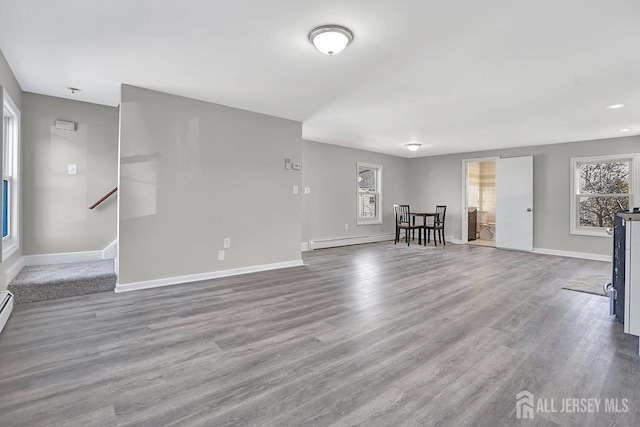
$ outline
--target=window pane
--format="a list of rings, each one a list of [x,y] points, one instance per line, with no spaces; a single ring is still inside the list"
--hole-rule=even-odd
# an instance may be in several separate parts
[[[616,213],[622,210],[629,211],[629,197],[579,197],[579,225],[589,227],[613,227],[613,220]]]
[[[362,218],[376,218],[376,194],[363,194],[365,193],[359,195],[359,216]]]
[[[583,194],[587,193],[596,194],[628,194],[630,191],[630,162],[626,161],[620,161],[618,162],[586,163],[579,165],[579,177],[580,185],[579,192]]]
[[[372,193],[376,193],[376,171],[375,169],[359,167],[358,172],[358,183],[360,192]]]
[[[8,226],[9,198],[9,183],[7,180],[3,180],[3,184],[2,193],[3,191],[2,200],[2,236],[3,238],[8,236],[8,232],[9,228]]]
[[[4,175],[12,175],[12,164],[13,156],[12,152],[13,128],[13,123],[11,117],[5,116],[3,117],[4,135],[4,144],[3,142],[4,150]]]

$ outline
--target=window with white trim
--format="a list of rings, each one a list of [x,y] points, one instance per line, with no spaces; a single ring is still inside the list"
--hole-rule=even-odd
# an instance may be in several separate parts
[[[0,189],[2,206],[1,210],[2,216],[2,260],[8,259],[19,247],[19,184],[18,179],[20,128],[20,112],[5,90],[3,94],[2,159],[2,185]]]
[[[638,200],[638,154],[576,158],[571,159],[572,174],[571,185],[572,190],[571,211],[571,234],[602,236],[607,236],[606,228],[613,227],[613,221],[617,212],[630,210]]]
[[[382,166],[372,164],[357,162],[357,175],[356,179],[357,193],[357,225],[382,224]]]

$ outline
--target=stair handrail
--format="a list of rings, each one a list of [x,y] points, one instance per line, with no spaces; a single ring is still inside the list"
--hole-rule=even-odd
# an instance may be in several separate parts
[[[112,195],[118,190],[118,187],[116,187],[113,189],[97,201],[89,207],[89,209],[93,209],[100,205],[102,203]]]

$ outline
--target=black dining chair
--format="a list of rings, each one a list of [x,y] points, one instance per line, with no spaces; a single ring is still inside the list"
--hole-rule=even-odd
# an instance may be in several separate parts
[[[444,237],[445,218],[447,205],[438,205],[435,212],[436,214],[433,218],[433,224],[428,224],[425,228],[425,238],[428,244],[430,240],[431,231],[433,230],[434,238],[434,245],[437,246],[437,239],[439,238],[441,244],[446,245]]]
[[[405,230],[405,238],[408,246],[410,246],[410,231],[418,230],[419,234],[419,243],[421,242],[423,226],[419,225],[412,224],[411,219],[410,209],[409,205],[394,205],[394,209],[396,224],[395,236],[395,240],[394,244],[398,244],[400,237],[400,230]]]

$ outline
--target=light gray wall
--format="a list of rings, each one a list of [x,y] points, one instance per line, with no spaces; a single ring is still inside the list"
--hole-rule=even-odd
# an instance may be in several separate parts
[[[0,50],[0,92],[1,94],[3,89],[7,91],[18,108],[22,111],[22,90],[13,73],[2,52]],[[6,270],[12,267],[22,256],[22,242],[20,242],[20,247],[12,256],[0,263],[0,289],[5,289],[7,284],[5,281],[5,274]],[[24,236],[24,227],[21,221],[20,226],[20,236]],[[24,129],[24,117],[21,113],[22,117],[22,129]]]
[[[302,161],[302,185],[311,189],[311,194],[303,194],[302,223],[302,236],[303,242],[340,238],[369,236],[395,232],[393,205],[409,201],[409,180],[408,159],[387,155],[310,141],[303,141]],[[383,213],[383,225],[356,225],[357,206],[356,191],[356,167],[357,161],[383,165],[382,187]],[[345,224],[349,224],[349,229],[345,231]]]
[[[1,50],[0,52],[0,86],[4,87],[8,92],[18,109],[22,110],[22,91],[18,82]]]
[[[117,185],[118,155],[118,109],[110,107],[25,92],[23,96],[23,199],[23,253],[27,255],[102,250],[116,239],[117,202],[113,196],[94,210],[87,208]],[[55,130],[56,119],[76,122],[76,131]],[[67,175],[68,164],[78,164],[78,175]]]
[[[296,162],[301,161],[301,123],[139,88],[122,85],[120,152],[121,160],[119,202],[119,283],[123,284],[258,265],[300,260],[301,224],[301,194],[292,195],[292,187],[301,183],[301,172],[284,169],[284,157]],[[223,240],[231,237],[231,248],[227,249],[225,261],[217,261],[218,251],[223,249]]]
[[[438,204],[448,205],[445,234],[450,235],[455,239],[461,239],[462,189],[462,159],[498,156],[503,157],[534,156],[534,247],[538,248],[606,255],[611,255],[611,242],[608,238],[570,235],[570,158],[575,157],[636,153],[640,152],[640,136],[630,137],[519,148],[478,152],[411,159],[409,164],[411,173],[410,185],[411,191],[411,203],[419,207],[431,208]]]

